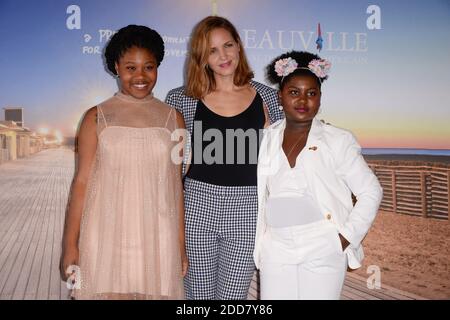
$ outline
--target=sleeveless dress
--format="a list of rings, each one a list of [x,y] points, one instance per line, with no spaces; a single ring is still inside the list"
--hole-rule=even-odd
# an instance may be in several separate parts
[[[81,222],[79,245],[80,288],[72,292],[74,299],[184,299],[183,282],[179,241],[179,206],[182,196],[181,166],[172,161],[171,154],[178,141],[172,141],[171,134],[176,128],[176,115],[173,109],[151,95],[143,99],[137,99],[119,92],[113,97],[97,106],[97,126],[98,142],[96,156],[90,174]]]

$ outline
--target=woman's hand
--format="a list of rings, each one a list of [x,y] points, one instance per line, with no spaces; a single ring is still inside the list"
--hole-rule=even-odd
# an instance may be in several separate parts
[[[343,236],[339,232],[339,237],[341,242],[342,250],[343,251],[350,245],[349,241]]]
[[[182,274],[184,278],[186,276],[189,264],[187,255],[185,251],[186,250],[182,250],[181,256],[182,270]]]
[[[65,248],[64,248],[63,252],[61,256],[60,267],[61,278],[65,281],[67,281],[67,280],[71,274],[66,273],[69,267],[69,266],[74,265],[78,266],[79,264],[79,251],[78,246],[69,246]]]

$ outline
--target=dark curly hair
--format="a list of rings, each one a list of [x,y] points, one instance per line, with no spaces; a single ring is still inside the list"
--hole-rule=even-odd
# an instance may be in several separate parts
[[[317,55],[309,52],[303,51],[290,51],[279,56],[274,59],[266,68],[266,78],[270,83],[278,85],[281,90],[286,82],[295,75],[300,75],[313,76],[317,81],[319,88],[321,87],[322,82],[328,78],[328,76],[319,79],[315,74],[308,70],[304,69],[297,69],[287,76],[285,77],[278,76],[275,70],[275,63],[280,59],[284,59],[289,57],[295,60],[299,67],[307,68],[309,63],[310,62],[315,59],[322,59]]]
[[[164,57],[164,41],[158,32],[145,26],[135,25],[129,25],[122,28],[112,36],[105,49],[104,56],[108,70],[115,75],[117,75],[115,68],[115,63],[124,55],[126,51],[132,47],[144,48],[150,51],[154,56],[159,66]]]

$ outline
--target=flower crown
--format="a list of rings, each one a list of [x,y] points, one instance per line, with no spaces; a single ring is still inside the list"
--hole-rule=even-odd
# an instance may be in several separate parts
[[[280,59],[276,61],[275,66],[275,71],[278,76],[282,77],[282,79],[290,74],[294,71],[298,69],[305,69],[310,71],[318,77],[321,82],[323,78],[327,77],[331,67],[331,63],[325,59],[314,59],[309,62],[308,67],[298,67],[298,64],[295,59],[289,58]]]

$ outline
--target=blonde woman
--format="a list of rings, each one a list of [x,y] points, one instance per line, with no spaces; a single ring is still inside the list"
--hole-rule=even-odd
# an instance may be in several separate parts
[[[246,299],[249,287],[255,267],[252,258],[256,225],[257,207],[256,171],[259,133],[266,126],[282,118],[283,114],[279,107],[276,91],[264,85],[251,80],[253,75],[246,58],[243,46],[236,28],[226,18],[209,16],[199,22],[194,29],[192,34],[187,65],[186,86],[171,90],[165,102],[174,107],[182,114],[191,138],[191,161],[185,176],[185,200],[186,248],[189,261],[188,273],[185,279],[186,299]],[[236,146],[239,139],[245,142],[242,149]]]

